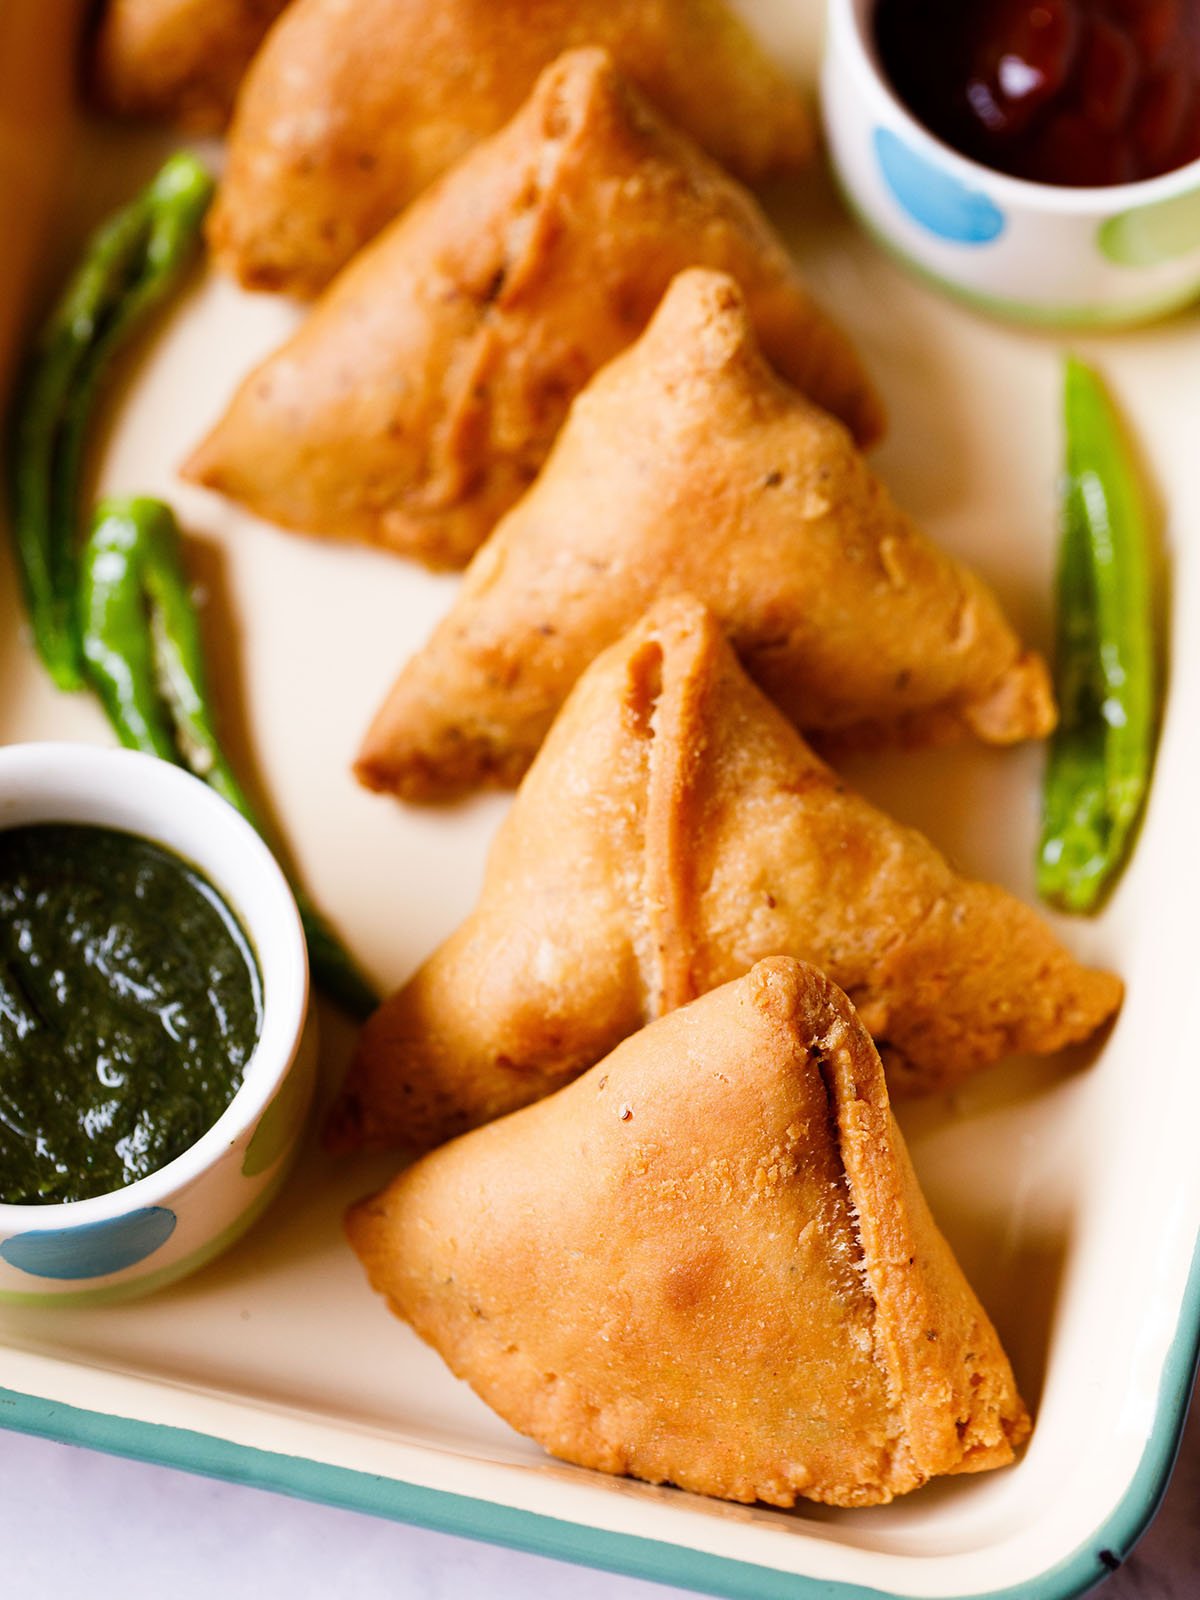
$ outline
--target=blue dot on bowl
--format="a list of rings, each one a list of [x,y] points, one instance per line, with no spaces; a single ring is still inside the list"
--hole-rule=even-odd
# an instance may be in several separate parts
[[[892,196],[915,222],[941,239],[976,246],[991,243],[1005,230],[1005,215],[985,193],[972,189],[913,149],[889,129],[877,128],[874,134],[875,150],[881,171]]]
[[[176,1213],[164,1207],[148,1207],[112,1220],[53,1230],[31,1231],[12,1236],[0,1244],[0,1258],[25,1273],[42,1278],[68,1280],[98,1277],[118,1272],[149,1257],[168,1240],[176,1227]]]

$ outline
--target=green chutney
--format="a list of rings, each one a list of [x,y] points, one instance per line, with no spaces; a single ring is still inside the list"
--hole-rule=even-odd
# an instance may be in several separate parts
[[[174,1160],[215,1123],[238,1089],[262,1028],[262,984],[246,932],[212,885],[185,860],[139,836],[98,826],[48,823],[0,830],[0,1201],[22,1205],[75,1201],[121,1188]]]

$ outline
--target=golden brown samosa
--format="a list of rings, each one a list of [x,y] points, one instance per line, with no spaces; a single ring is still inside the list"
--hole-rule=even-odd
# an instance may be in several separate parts
[[[663,602],[581,678],[495,837],[477,909],[365,1025],[328,1132],[331,1146],[429,1146],[554,1091],[646,1022],[745,972],[762,957],[788,953],[821,967],[848,992],[882,1049],[895,1090],[939,1089],[1012,1052],[1048,1052],[1089,1036],[1119,1005],[1119,979],[1078,966],[1034,912],[999,888],[959,877],[927,839],[895,822],[846,787],[745,675],[712,617],[688,597]]]
[[[817,308],[757,203],[621,79],[604,51],[567,52],[543,72],[531,97],[506,128],[473,150],[349,265],[288,343],[247,377],[225,415],[185,468],[187,476],[239,499],[260,515],[291,528],[376,543],[440,566],[462,566],[538,472],[572,399],[599,367],[638,337],[675,273],[692,263],[720,267],[740,281],[763,349],[781,373],[869,444],[881,430],[880,406],[848,340]]]
[[[94,96],[103,107],[120,115],[164,119],[193,132],[217,132],[228,122],[240,82],[254,54],[288,0],[107,0],[101,11],[92,50],[91,73]]]
[[[929,1213],[890,1110],[879,1059],[845,995],[813,968],[779,957],[641,1031],[562,1093],[436,1151],[348,1214],[347,1230],[374,1287],[504,1419],[557,1456],[581,1465],[732,1499],[790,1506],[800,1497],[846,1507],[886,1502],[936,1476],[1007,1465],[1030,1427],[1001,1343]]]
[[[477,554],[451,610],[423,649],[407,664],[367,735],[355,769],[366,784],[410,798],[436,798],[486,782],[513,783],[524,772],[571,685],[597,653],[620,636],[659,595],[690,590],[718,614],[748,670],[802,729],[826,735],[883,725],[914,739],[961,728],[997,744],[1045,734],[1054,722],[1053,702],[1044,663],[1023,650],[990,590],[965,567],[933,546],[892,502],[841,426],[780,380],[762,358],[741,291],[721,273],[694,268],[677,276],[641,340],[601,370],[575,401],[541,474]]]
[[[313,295],[391,218],[474,144],[503,126],[529,92],[539,72],[566,48],[601,45],[663,111],[738,176],[750,181],[801,165],[812,150],[812,127],[804,102],[722,0],[353,0],[294,0],[246,79],[230,132],[229,163],[210,222],[210,240],[219,262],[249,286]]]

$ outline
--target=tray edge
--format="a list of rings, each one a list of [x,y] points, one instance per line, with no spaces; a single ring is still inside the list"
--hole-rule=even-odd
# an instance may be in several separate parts
[[[616,1532],[397,1479],[245,1445],[198,1431],[95,1411],[0,1387],[0,1427],[367,1514],[555,1559],[735,1600],[907,1600],[900,1592],[799,1575],[632,1534]],[[946,1598],[950,1600],[1077,1600],[1123,1564],[1151,1523],[1165,1494],[1176,1459],[1200,1358],[1200,1240],[1198,1236],[1172,1342],[1164,1360],[1152,1427],[1135,1472],[1121,1497],[1092,1534],[1051,1567],[1015,1585]]]

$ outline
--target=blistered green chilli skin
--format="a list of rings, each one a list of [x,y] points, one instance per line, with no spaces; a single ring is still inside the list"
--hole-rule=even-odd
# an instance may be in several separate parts
[[[1148,785],[1156,731],[1157,676],[1151,594],[1151,553],[1146,511],[1137,472],[1113,409],[1098,377],[1079,361],[1068,362],[1066,384],[1068,472],[1090,539],[1095,589],[1103,720],[1106,730],[1106,776],[1113,821],[1125,837],[1140,811]]]
[[[1083,913],[1095,909],[1122,866],[1148,790],[1157,726],[1157,665],[1154,640],[1150,541],[1138,475],[1116,417],[1098,376],[1072,357],[1066,365],[1064,396],[1066,454],[1058,592],[1056,679],[1061,721],[1052,742],[1045,785],[1038,877],[1039,893],[1064,909]]]
[[[74,554],[70,538],[65,538],[60,493],[59,422],[68,397],[83,380],[88,357],[97,333],[128,286],[145,238],[147,223],[145,202],[139,199],[104,225],[89,242],[84,262],[47,321],[15,403],[11,471],[14,542],[36,645],[57,686],[74,690],[82,685],[74,610]]]
[[[14,535],[36,646],[58,687],[76,690],[82,683],[76,600],[76,548],[80,518],[80,494],[86,438],[97,395],[116,355],[154,306],[165,297],[193,255],[214,184],[204,167],[186,152],[170,158],[146,189],[91,236],[80,266],[45,327],[16,406],[12,466]]]
[[[88,676],[122,745],[175,762],[176,747],[171,725],[156,686],[156,669],[143,585],[144,536],[134,519],[100,506],[80,562],[79,601],[83,653]]]
[[[81,559],[80,591],[84,654],[89,675],[123,744],[187,766],[212,787],[270,842],[269,834],[221,750],[211,709],[198,621],[181,559],[178,527],[169,505],[149,497],[107,500],[99,505]],[[364,1017],[378,1004],[378,998],[334,933],[301,888],[292,885],[303,923],[314,982],[355,1016]]]

